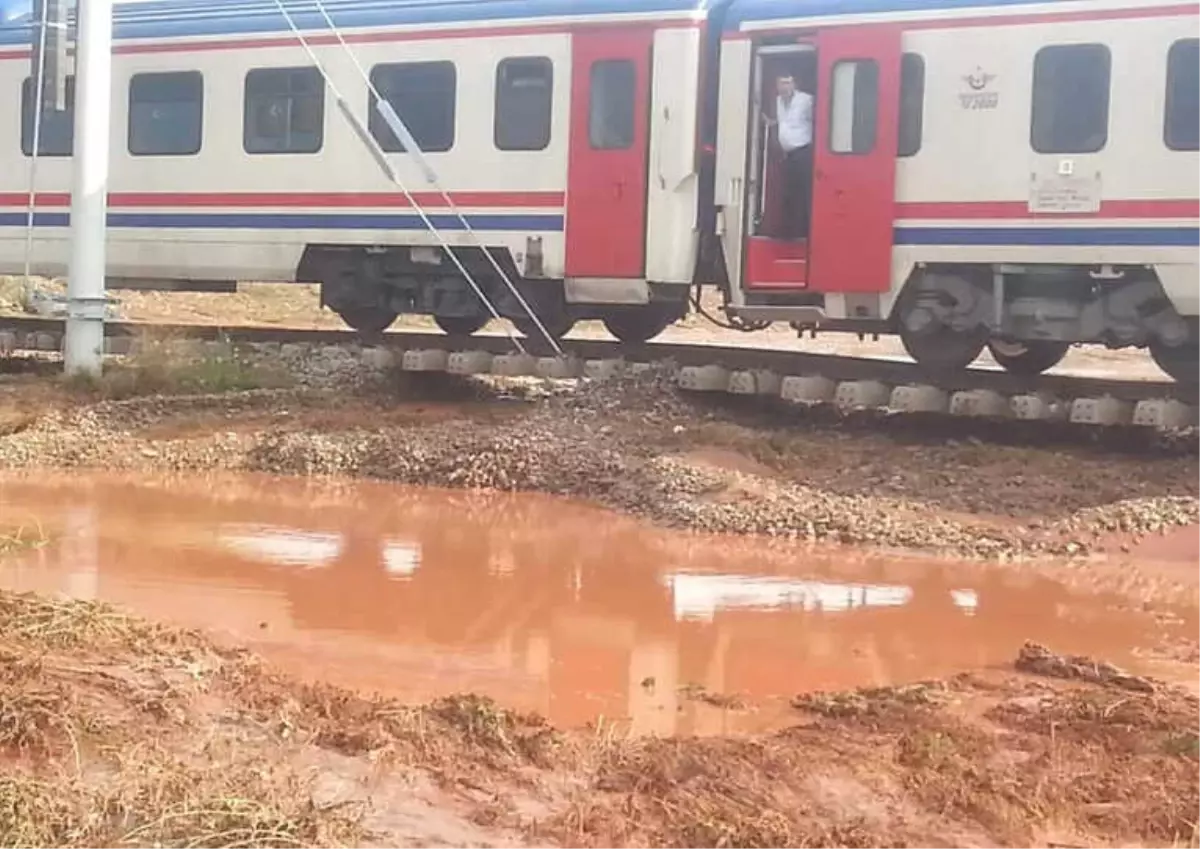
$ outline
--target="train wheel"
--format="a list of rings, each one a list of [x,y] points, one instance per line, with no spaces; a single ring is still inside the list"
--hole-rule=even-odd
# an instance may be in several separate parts
[[[371,334],[380,333],[388,329],[398,317],[398,312],[371,307],[356,307],[345,307],[337,311],[338,314],[347,325],[358,332]]]
[[[485,316],[434,316],[434,320],[438,327],[445,333],[452,336],[469,336],[482,329],[489,319]]]
[[[1157,365],[1178,383],[1194,386],[1200,383],[1200,347],[1194,334],[1189,340],[1181,345],[1171,346],[1159,341],[1152,342],[1149,347],[1151,355]]]
[[[575,320],[563,313],[549,314],[542,314],[538,316],[546,332],[556,340],[563,338],[574,326]],[[514,326],[521,335],[531,340],[544,341],[544,334],[531,317],[526,316],[522,318],[513,318],[512,322]]]
[[[930,373],[944,373],[955,372],[965,369],[980,355],[987,341],[988,330],[982,327],[967,331],[959,331],[940,325],[935,329],[927,329],[922,332],[911,332],[902,325],[900,333],[902,343],[909,356]]]
[[[672,323],[672,319],[665,311],[651,308],[638,308],[614,312],[603,318],[603,322],[609,333],[622,343],[631,344],[642,344],[657,336]]]
[[[1015,375],[1034,376],[1042,373],[1056,365],[1063,359],[1070,347],[1069,343],[1044,340],[1021,341],[998,339],[990,339],[986,345],[995,360],[1007,371]]]

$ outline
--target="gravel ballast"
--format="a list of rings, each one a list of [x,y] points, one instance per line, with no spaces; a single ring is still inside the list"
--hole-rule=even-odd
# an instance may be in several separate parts
[[[987,444],[971,438],[932,439],[890,431],[885,421],[873,432],[810,422],[754,421],[697,404],[676,391],[665,370],[614,381],[573,385],[475,380],[362,373],[362,359],[318,350],[288,353],[289,388],[206,394],[166,394],[107,401],[67,391],[42,375],[0,376],[0,410],[22,410],[20,420],[0,429],[0,469],[68,467],[130,471],[191,470],[362,477],[411,484],[535,491],[591,500],[674,527],[922,550],[984,559],[1087,554],[1114,533],[1126,540],[1200,522],[1196,455],[1178,448],[1155,455],[1123,456],[1084,446],[1046,448]]]

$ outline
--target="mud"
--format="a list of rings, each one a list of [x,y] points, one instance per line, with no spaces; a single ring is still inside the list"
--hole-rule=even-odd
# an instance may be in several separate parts
[[[120,603],[153,618],[215,631],[303,677],[416,702],[461,692],[483,693],[514,709],[536,712],[565,728],[603,720],[646,734],[717,733],[773,728],[788,718],[781,708],[796,692],[904,683],[1007,663],[1026,638],[1140,667],[1157,658],[1165,675],[1163,646],[1195,645],[1197,587],[1183,573],[1175,583],[1160,579],[1131,593],[1122,567],[1096,564],[1085,583],[1065,565],[1046,564],[1039,573],[785,541],[679,534],[581,503],[547,497],[414,489],[375,483],[316,483],[254,475],[201,479],[83,474],[0,477],[0,516],[47,541],[0,564],[0,583],[9,588]],[[1189,678],[1193,668],[1180,663],[1174,677]]]
[[[1122,456],[1090,446],[993,445],[973,438],[944,438],[922,432],[855,429],[834,421],[738,416],[677,394],[665,371],[611,383],[568,385],[521,381],[456,380],[373,373],[345,351],[299,350],[263,358],[298,384],[291,388],[249,389],[258,366],[235,357],[201,365],[202,382],[235,390],[198,395],[194,389],[171,389],[158,374],[151,395],[109,400],[49,388],[41,375],[12,375],[0,383],[0,469],[56,467],[149,470],[242,471],[381,479],[408,484],[543,492],[595,501],[672,527],[939,552],[959,557],[1002,559],[1086,554],[1138,545],[1145,537],[1187,527],[1193,532],[1200,518],[1195,445],[1190,442]]]
[[[1145,692],[1002,670],[912,685],[805,696],[795,700],[790,727],[773,733],[709,738],[630,737],[605,726],[569,732],[475,696],[450,697],[417,707],[303,683],[279,674],[248,653],[221,648],[201,634],[153,625],[106,606],[0,593],[0,749],[6,760],[0,780],[0,844],[43,846],[326,846],[531,845],[646,846],[1195,845],[1198,710],[1196,698],[1156,682]]]

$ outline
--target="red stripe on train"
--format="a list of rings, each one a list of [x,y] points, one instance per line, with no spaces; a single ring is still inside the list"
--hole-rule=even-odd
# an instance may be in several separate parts
[[[979,15],[963,15],[956,17],[949,13],[945,17],[917,19],[890,19],[878,18],[879,22],[899,24],[903,30],[967,28],[1032,24],[1167,17],[1200,14],[1200,3],[1123,9],[1061,12],[1027,12],[989,16]],[[749,31],[729,32],[723,37],[729,41],[790,34],[809,35],[825,26],[818,17],[801,26],[782,25],[773,28],[771,20],[761,21],[754,20],[742,22],[762,27]],[[853,22],[843,23],[837,26],[854,26]]]
[[[654,29],[698,28],[702,22],[684,19],[659,21],[645,20],[607,20],[592,22],[581,20],[565,24],[512,24],[496,23],[478,27],[349,33],[343,35],[341,39],[351,44],[387,43],[460,38],[533,35],[566,34],[581,29],[594,31],[606,28],[626,29],[639,26]],[[197,52],[294,46],[299,42],[293,34],[237,38],[213,38],[202,35],[179,36],[170,41],[132,43],[116,42],[114,52],[118,54]],[[335,45],[340,43],[336,35],[308,32],[303,33],[309,45]],[[27,47],[0,51],[0,59],[28,58],[31,52]]]
[[[412,207],[408,197],[400,193],[141,193],[115,192],[109,195],[109,207],[151,208],[156,207],[259,207],[364,208]],[[544,208],[560,208],[564,205],[565,192],[451,192],[450,197],[455,206],[497,208],[527,207]],[[70,205],[70,193],[50,192],[37,194],[38,207],[65,207]],[[413,197],[421,207],[446,208],[451,206],[439,192],[416,192]],[[27,206],[29,201],[28,193],[0,193],[0,206]]]

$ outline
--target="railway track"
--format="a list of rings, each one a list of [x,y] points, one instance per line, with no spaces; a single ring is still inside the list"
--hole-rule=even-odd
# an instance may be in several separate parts
[[[867,409],[980,418],[1067,422],[1097,426],[1135,426],[1167,430],[1192,427],[1198,422],[1197,388],[1167,382],[1053,375],[1025,378],[997,370],[974,368],[947,378],[933,378],[910,362],[700,343],[654,342],[632,348],[609,340],[568,340],[561,343],[565,356],[552,356],[546,346],[522,339],[528,353],[515,352],[511,337],[485,334],[462,339],[437,333],[397,331],[370,337],[347,331],[107,322],[105,352],[115,355],[134,353],[146,332],[203,343],[228,341],[236,344],[361,346],[364,358],[374,366],[393,366],[413,372],[444,372],[452,374],[606,379],[664,361],[674,362],[679,386],[686,391],[751,396],[775,396],[787,401],[809,405],[832,404],[844,410]],[[0,317],[0,354],[19,350],[52,352],[61,350],[64,323],[60,319]]]

